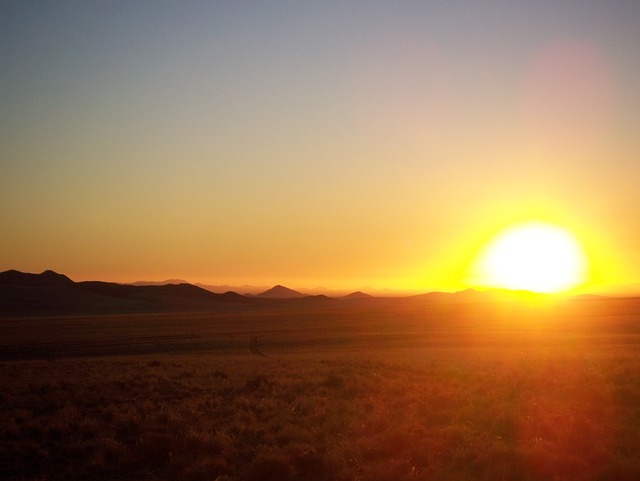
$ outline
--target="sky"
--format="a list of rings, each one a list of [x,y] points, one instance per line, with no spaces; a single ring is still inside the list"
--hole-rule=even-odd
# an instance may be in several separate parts
[[[157,1],[57,2],[3,1],[0,11],[0,268],[36,272],[51,268],[76,280],[136,281],[181,278],[191,282],[345,288],[369,287],[414,290],[456,290],[468,287],[467,268],[486,241],[511,223],[533,219],[549,221],[573,232],[589,259],[589,277],[584,289],[599,291],[640,286],[640,155],[640,4],[633,1],[491,1],[311,2],[299,1]]]

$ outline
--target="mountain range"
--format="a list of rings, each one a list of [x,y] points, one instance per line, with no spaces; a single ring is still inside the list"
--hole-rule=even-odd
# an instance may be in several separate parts
[[[158,285],[154,286],[138,286],[97,281],[75,282],[66,276],[49,270],[37,274],[25,273],[13,270],[0,273],[0,315],[24,315],[45,314],[49,315],[66,314],[149,312],[179,310],[202,310],[211,309],[230,303],[247,303],[251,300],[234,292],[217,294],[187,283]]]
[[[302,287],[294,289],[304,295],[311,296],[322,295],[335,298],[343,298],[357,292],[365,292],[373,297],[406,297],[423,293],[423,291],[415,290],[398,290],[383,288],[361,287],[356,291],[345,289],[333,289],[320,286],[314,288]],[[215,293],[222,293],[230,291],[236,292],[243,295],[256,296],[270,289],[270,286],[245,284],[241,285],[221,284],[211,284],[192,282],[182,279],[167,279],[162,281],[136,281],[129,284],[142,286],[147,285],[159,285],[170,284],[189,283]]]
[[[242,295],[232,291],[218,293],[175,279],[168,283],[141,282],[133,284],[123,284],[99,281],[88,281],[76,282],[64,275],[48,270],[38,274],[21,272],[16,270],[0,271],[0,315],[8,316],[89,314],[132,313],[176,311],[201,311],[224,308],[235,305],[239,307],[281,301],[337,301],[341,299],[318,295],[310,295],[279,285],[253,295]],[[362,293],[354,293],[344,298],[360,298]]]
[[[269,289],[256,295],[256,297],[262,298],[273,299],[293,299],[298,298],[307,297],[307,295],[292,289],[286,287],[281,285],[277,285]]]
[[[65,315],[166,312],[185,312],[227,309],[241,309],[259,305],[289,306],[294,307],[300,303],[317,302],[342,302],[365,303],[380,302],[384,299],[397,299],[392,302],[416,302],[432,304],[463,304],[519,300],[524,295],[530,297],[531,293],[498,290],[478,291],[471,289],[454,293],[434,292],[400,298],[388,298],[374,297],[359,291],[338,297],[329,297],[325,295],[310,295],[279,285],[253,295],[242,295],[232,291],[217,293],[176,279],[174,283],[152,283],[122,284],[99,281],[88,281],[76,282],[64,275],[50,270],[37,274],[9,270],[0,273],[0,316]]]

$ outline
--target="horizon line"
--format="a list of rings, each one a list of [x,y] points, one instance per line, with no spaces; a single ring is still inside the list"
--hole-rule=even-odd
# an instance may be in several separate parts
[[[613,286],[609,289],[601,290],[596,289],[592,291],[572,290],[561,292],[539,292],[523,289],[512,289],[494,286],[470,286],[454,290],[441,289],[397,288],[384,287],[380,288],[371,287],[349,288],[327,288],[321,285],[315,288],[299,287],[292,288],[280,282],[270,286],[266,285],[244,284],[240,285],[198,282],[192,282],[178,277],[165,279],[161,281],[153,281],[141,280],[129,282],[113,281],[105,281],[93,278],[76,281],[66,275],[52,269],[46,269],[38,273],[27,272],[16,269],[8,269],[0,273],[15,271],[23,274],[40,275],[51,273],[66,277],[75,282],[107,282],[124,285],[156,285],[187,284],[202,288],[217,294],[223,294],[227,292],[233,292],[240,295],[257,296],[274,288],[280,286],[306,296],[324,295],[328,297],[343,297],[359,292],[374,297],[408,297],[432,294],[454,294],[472,291],[480,293],[501,292],[513,294],[532,295],[543,297],[570,298],[591,296],[617,298],[640,297],[640,290],[631,288],[634,284],[628,284],[624,286]],[[216,287],[230,288],[226,290],[211,290]],[[248,289],[252,292],[239,292],[239,290],[247,291]]]

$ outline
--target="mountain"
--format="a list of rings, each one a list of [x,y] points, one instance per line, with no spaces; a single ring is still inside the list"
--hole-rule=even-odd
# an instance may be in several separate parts
[[[412,296],[408,299],[420,300],[435,304],[441,303],[462,304],[487,303],[518,302],[525,300],[553,298],[554,294],[539,293],[523,290],[514,290],[495,288],[494,289],[482,290],[470,289],[454,292],[431,292]]]
[[[131,283],[131,285],[138,286],[157,286],[171,284],[186,284],[187,281],[180,279],[169,279],[162,281],[138,281]]]
[[[143,286],[96,281],[74,282],[66,276],[48,270],[40,274],[24,273],[12,270],[0,273],[0,315],[8,316],[86,314],[94,314],[209,310],[232,304],[250,304],[252,300],[232,292],[217,294],[187,283]]]
[[[72,280],[66,276],[57,273],[51,270],[47,270],[39,274],[25,273],[15,270],[9,270],[0,273],[0,284],[8,284],[24,286],[39,287],[67,286],[73,284]]]
[[[374,297],[370,295],[360,291],[356,291],[342,297],[340,298],[345,300],[354,299],[366,299]]]
[[[412,299],[429,301],[435,303],[467,303],[476,302],[484,300],[489,300],[489,294],[472,289],[462,290],[464,291],[450,292],[446,292],[434,291],[422,294],[415,295],[410,297]]]
[[[252,296],[260,293],[264,291],[269,287],[265,286],[241,285],[230,285],[226,284],[220,285],[214,285],[199,283],[195,283],[194,285],[213,292],[218,293],[230,292],[229,291],[245,294]]]
[[[290,299],[297,298],[308,297],[307,295],[281,285],[277,285],[267,290],[254,296],[257,297],[262,298],[279,299]]]
[[[269,288],[266,286],[241,285],[235,286],[226,284],[220,285],[215,285],[200,283],[192,283],[196,286],[215,293],[224,293],[228,292],[245,293],[252,296],[264,291]],[[185,284],[190,282],[182,279],[168,279],[161,281],[136,281],[128,284],[138,286],[157,286],[171,284]]]

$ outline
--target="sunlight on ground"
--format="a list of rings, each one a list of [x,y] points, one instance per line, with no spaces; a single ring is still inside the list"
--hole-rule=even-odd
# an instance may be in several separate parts
[[[570,290],[585,281],[587,264],[586,258],[580,245],[573,235],[564,228],[542,222],[528,222],[512,226],[501,232],[484,247],[472,268],[471,280],[473,284],[485,287],[493,287],[544,293],[556,293]]]

